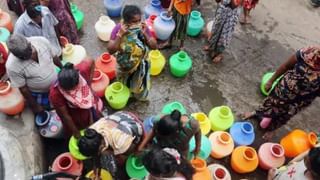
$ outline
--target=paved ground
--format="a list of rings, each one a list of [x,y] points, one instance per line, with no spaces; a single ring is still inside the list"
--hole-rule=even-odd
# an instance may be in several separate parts
[[[308,4],[308,0],[269,0],[260,2],[252,13],[252,25],[244,26],[238,25],[233,39],[231,45],[227,51],[223,62],[217,65],[212,64],[208,58],[200,49],[204,44],[204,38],[188,38],[186,45],[187,51],[192,58],[194,64],[191,72],[186,78],[178,79],[171,76],[167,65],[162,75],[152,78],[152,88],[150,96],[150,103],[131,102],[126,109],[136,112],[143,118],[155,114],[160,111],[163,105],[168,102],[177,100],[183,103],[187,108],[189,113],[201,111],[208,113],[213,107],[221,105],[227,105],[231,107],[235,114],[252,110],[262,102],[263,97],[260,93],[258,88],[261,77],[266,71],[270,71],[275,69],[291,55],[297,49],[309,45],[320,44],[320,24],[318,23],[320,19],[320,9],[314,9]],[[100,14],[104,14],[105,10],[103,7],[102,0],[91,0],[89,1],[73,0],[86,14],[84,26],[81,33],[82,35],[81,41],[90,56],[94,58],[106,50],[106,44],[98,40],[95,34],[94,25]],[[294,128],[300,128],[306,130],[318,131],[319,125],[317,117],[319,114],[319,98],[311,106],[300,113],[291,120],[289,124],[278,130],[273,140],[274,142],[278,142],[280,138]],[[206,22],[212,18],[216,5],[215,1],[203,0],[202,6],[195,8],[202,12]],[[234,179],[246,178],[251,179],[263,179],[265,176],[265,171],[258,170],[254,173],[243,175],[232,174]],[[256,131],[257,135],[257,139],[253,146],[258,148],[262,141],[260,132]],[[146,4],[146,0],[128,0],[127,3],[132,3],[140,5]],[[177,50],[173,49],[168,51],[164,52],[167,58]],[[228,165],[230,160],[227,158],[220,161],[213,161]]]

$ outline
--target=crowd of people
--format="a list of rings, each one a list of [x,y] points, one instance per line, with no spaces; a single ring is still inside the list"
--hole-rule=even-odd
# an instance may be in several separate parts
[[[201,143],[201,131],[198,122],[189,115],[176,110],[168,114],[160,114],[153,122],[153,127],[150,132],[146,133],[143,127],[143,123],[137,114],[121,111],[103,117],[103,101],[95,95],[90,86],[95,66],[93,58],[88,57],[76,65],[69,63],[62,65],[61,58],[63,44],[60,37],[65,37],[70,43],[79,44],[80,40],[68,0],[24,0],[15,4],[8,0],[9,8],[15,11],[19,17],[15,25],[14,31],[7,43],[9,54],[5,50],[4,46],[0,43],[0,62],[6,66],[0,66],[0,76],[7,75],[13,87],[18,87],[35,115],[42,115],[45,110],[55,109],[62,121],[66,140],[72,136],[78,139],[79,150],[84,156],[92,157],[95,161],[95,173],[100,174],[100,169],[104,165],[100,163],[100,159],[107,154],[115,155],[118,163],[130,154],[143,155],[142,162],[150,174],[145,178],[149,180],[180,179],[191,179],[195,171],[187,160],[190,139],[194,137],[196,146],[193,153],[195,157],[199,154]],[[168,15],[173,17],[176,23],[176,28],[167,42],[158,43],[142,20],[143,15],[139,7],[134,5],[126,5],[122,11],[122,19],[113,30],[107,48],[109,53],[116,55],[118,67],[117,80],[126,85],[130,90],[132,98],[141,101],[147,100],[150,89],[150,63],[147,58],[150,49],[162,49],[171,47],[173,40],[180,40],[179,48],[184,49],[184,42],[186,38],[186,30],[190,12],[195,4],[193,0],[161,0],[162,6],[167,9]],[[279,128],[289,121],[291,117],[310,104],[320,93],[320,45],[300,49],[278,68],[266,85],[266,91],[270,90],[275,79],[282,78],[257,110],[251,113],[243,113],[244,119],[257,119],[262,130],[266,131],[264,138],[270,140],[275,129]],[[218,4],[214,14],[211,32],[207,38],[207,44],[204,48],[214,63],[220,63],[223,58],[223,53],[230,43],[236,26],[239,20],[243,24],[250,23],[250,12],[257,4],[259,0],[215,0]],[[320,148],[317,147],[302,155],[306,159],[295,159],[293,164],[298,166],[297,178],[306,179],[320,179]],[[268,178],[284,180],[286,171],[271,169]],[[243,6],[244,16],[240,19],[240,10]],[[60,72],[55,71],[55,66],[61,68]],[[201,5],[200,0],[196,0],[196,4]],[[289,164],[288,169],[294,165]],[[79,133],[84,129],[84,134]]]

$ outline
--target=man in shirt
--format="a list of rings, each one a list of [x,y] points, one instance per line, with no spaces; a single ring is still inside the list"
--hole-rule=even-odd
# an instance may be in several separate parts
[[[20,34],[26,37],[38,36],[42,36],[48,39],[51,44],[55,46],[54,47],[55,54],[61,55],[61,49],[58,38],[59,36],[57,29],[58,20],[57,20],[47,7],[43,6],[40,6],[40,4],[38,0],[24,0],[24,5],[26,9],[24,13],[19,17],[15,25],[14,32],[14,34]]]
[[[6,63],[6,67],[9,78],[13,87],[19,88],[26,100],[30,105],[34,113],[39,113],[43,111],[45,107],[51,107],[48,99],[48,94],[50,86],[57,78],[57,74],[55,70],[55,66],[62,67],[61,62],[53,47],[47,39],[43,37],[38,36],[27,38],[18,34],[16,34],[11,36],[7,43],[10,52],[11,52]]]

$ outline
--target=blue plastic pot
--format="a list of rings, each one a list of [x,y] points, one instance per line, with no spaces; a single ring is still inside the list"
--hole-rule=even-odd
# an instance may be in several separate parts
[[[246,146],[250,145],[254,142],[255,138],[255,134],[253,125],[249,122],[237,122],[233,124],[229,131],[233,139],[236,146]]]

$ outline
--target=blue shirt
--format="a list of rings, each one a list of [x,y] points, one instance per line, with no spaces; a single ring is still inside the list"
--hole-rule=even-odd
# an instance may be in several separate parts
[[[42,20],[42,26],[39,25],[32,20],[28,15],[26,11],[19,17],[15,25],[14,32],[22,35],[26,37],[38,36],[42,36],[48,39],[51,44],[54,45],[54,54],[58,56],[62,55],[61,54],[61,48],[55,31],[55,27],[59,22],[47,7],[42,6],[41,8]]]

